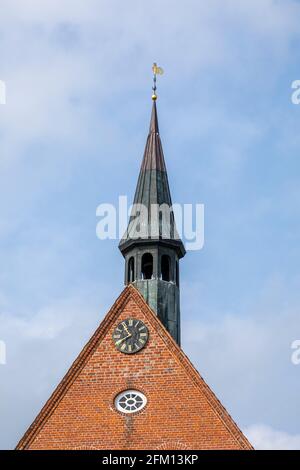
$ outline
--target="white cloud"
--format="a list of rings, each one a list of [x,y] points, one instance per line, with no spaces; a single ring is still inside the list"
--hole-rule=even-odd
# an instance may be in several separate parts
[[[51,304],[30,315],[18,314],[10,312],[0,314],[0,340],[6,344],[6,365],[0,365],[0,378],[1,382],[0,393],[0,449],[13,448],[22,434],[30,424],[85,344],[101,321],[106,310],[105,299],[101,306],[95,294],[99,287],[95,286],[95,290],[82,291],[72,298],[53,301]],[[101,290],[110,291],[107,286]]]
[[[183,286],[183,294],[191,299],[183,316],[183,346],[188,355],[228,410],[238,422],[240,426],[246,427],[252,422],[263,422],[279,428],[297,428],[299,424],[298,414],[290,411],[298,409],[298,386],[300,367],[292,364],[291,358],[293,351],[291,347],[292,340],[298,339],[300,328],[299,310],[300,306],[299,291],[299,279],[287,281],[280,276],[275,276],[266,282],[257,298],[252,300],[246,311],[240,311],[246,306],[240,298],[237,306],[227,313],[214,311],[212,305],[207,305],[205,297],[201,294],[205,291],[205,285],[200,288],[190,286]],[[190,311],[196,309],[195,302],[197,302],[199,320],[188,321]],[[291,284],[294,295],[286,302],[288,287],[287,282]]]
[[[272,427],[260,424],[250,426],[243,431],[256,450],[300,450],[300,434],[295,434],[293,435],[289,433],[273,429]]]
[[[166,70],[166,75],[159,83],[161,94],[165,96],[167,121],[175,123],[172,131],[184,142],[194,139],[209,139],[209,148],[215,147],[215,157],[203,177],[219,190],[221,182],[231,183],[247,156],[248,145],[265,133],[272,118],[270,110],[261,116],[241,115],[249,102],[224,104],[224,97],[230,92],[228,82],[234,83],[234,92],[239,98],[254,88],[255,102],[260,88],[264,91],[273,86],[293,53],[290,45],[299,33],[299,4],[291,1],[275,2],[271,0],[231,1],[213,0],[209,2],[189,1],[174,5],[174,1],[153,1],[150,6],[139,0],[125,3],[120,1],[1,0],[0,78],[7,83],[7,105],[0,108],[0,189],[0,233],[2,237],[0,285],[0,339],[7,342],[7,365],[1,369],[0,408],[0,441],[2,447],[11,447],[38,411],[97,323],[96,298],[105,297],[108,306],[115,298],[107,284],[88,293],[78,290],[78,265],[84,266],[91,240],[74,248],[74,237],[81,239],[81,232],[60,221],[59,229],[41,217],[37,206],[44,197],[43,211],[51,208],[51,191],[59,194],[74,174],[85,168],[94,144],[102,165],[109,165],[108,180],[121,158],[128,163],[137,162],[137,156],[129,145],[140,122],[140,102],[144,105],[151,83],[151,62],[156,59]],[[204,302],[206,287],[190,282],[182,284],[185,349],[236,418],[244,423],[277,421],[275,427],[287,429],[289,419],[296,426],[294,414],[283,406],[287,400],[293,408],[298,401],[296,384],[300,370],[291,365],[289,347],[299,327],[299,303],[280,282],[271,282],[267,302],[254,302],[244,312],[239,309],[218,310],[219,302]],[[114,262],[106,263],[104,248],[97,277],[113,271]],[[267,428],[249,427],[256,441],[268,437]],[[59,300],[46,286],[60,284],[66,300]],[[137,124],[127,136],[128,106]],[[282,146],[284,154],[291,140],[289,122]],[[107,191],[111,184],[99,175],[99,190]],[[197,94],[205,80],[212,80],[214,84],[201,94]],[[113,158],[106,158],[115,142],[119,142]],[[182,154],[174,152],[180,164],[180,179],[182,175]],[[96,196],[89,207],[92,215],[96,207]],[[237,302],[243,306],[246,301],[236,292]],[[88,181],[77,191],[86,193]],[[300,285],[296,282],[289,287],[297,292]],[[122,260],[118,257],[118,271],[122,271]],[[283,127],[287,121],[276,113]],[[222,295],[217,288],[211,298]],[[289,297],[289,308],[281,303]],[[196,165],[191,165],[191,172],[197,173]],[[284,204],[289,211],[290,197]],[[65,202],[61,193],[59,203]]]

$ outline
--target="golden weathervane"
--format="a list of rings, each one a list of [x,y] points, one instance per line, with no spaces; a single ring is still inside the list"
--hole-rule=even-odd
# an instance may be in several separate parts
[[[153,64],[152,68],[153,74],[153,86],[152,88],[153,92],[152,96],[152,100],[156,100],[157,99],[156,90],[156,79],[157,75],[162,75],[164,72],[162,68],[156,65],[158,64],[154,63]]]

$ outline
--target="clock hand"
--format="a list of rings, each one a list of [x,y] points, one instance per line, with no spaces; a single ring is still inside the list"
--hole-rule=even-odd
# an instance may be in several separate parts
[[[115,345],[118,345],[125,340],[132,336],[132,334],[129,334],[129,335],[125,337],[120,339],[121,340],[116,341]]]
[[[124,330],[126,331],[128,335],[130,334],[128,329],[125,323],[123,323]]]

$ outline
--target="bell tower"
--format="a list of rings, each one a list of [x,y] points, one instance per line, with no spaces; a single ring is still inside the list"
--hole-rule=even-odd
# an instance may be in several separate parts
[[[125,285],[132,283],[139,290],[149,305],[178,344],[180,345],[180,310],[179,261],[185,254],[185,248],[177,232],[175,222],[166,168],[159,131],[156,101],[156,73],[153,67],[154,75],[154,83],[152,99],[152,111],[149,131],[135,194],[133,208],[127,229],[118,247],[125,258]]]

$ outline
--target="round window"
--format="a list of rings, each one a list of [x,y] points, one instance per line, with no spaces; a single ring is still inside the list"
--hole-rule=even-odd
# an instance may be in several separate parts
[[[128,390],[119,394],[115,399],[115,406],[117,410],[123,413],[133,413],[143,409],[147,402],[145,395],[138,391],[134,390]]]

